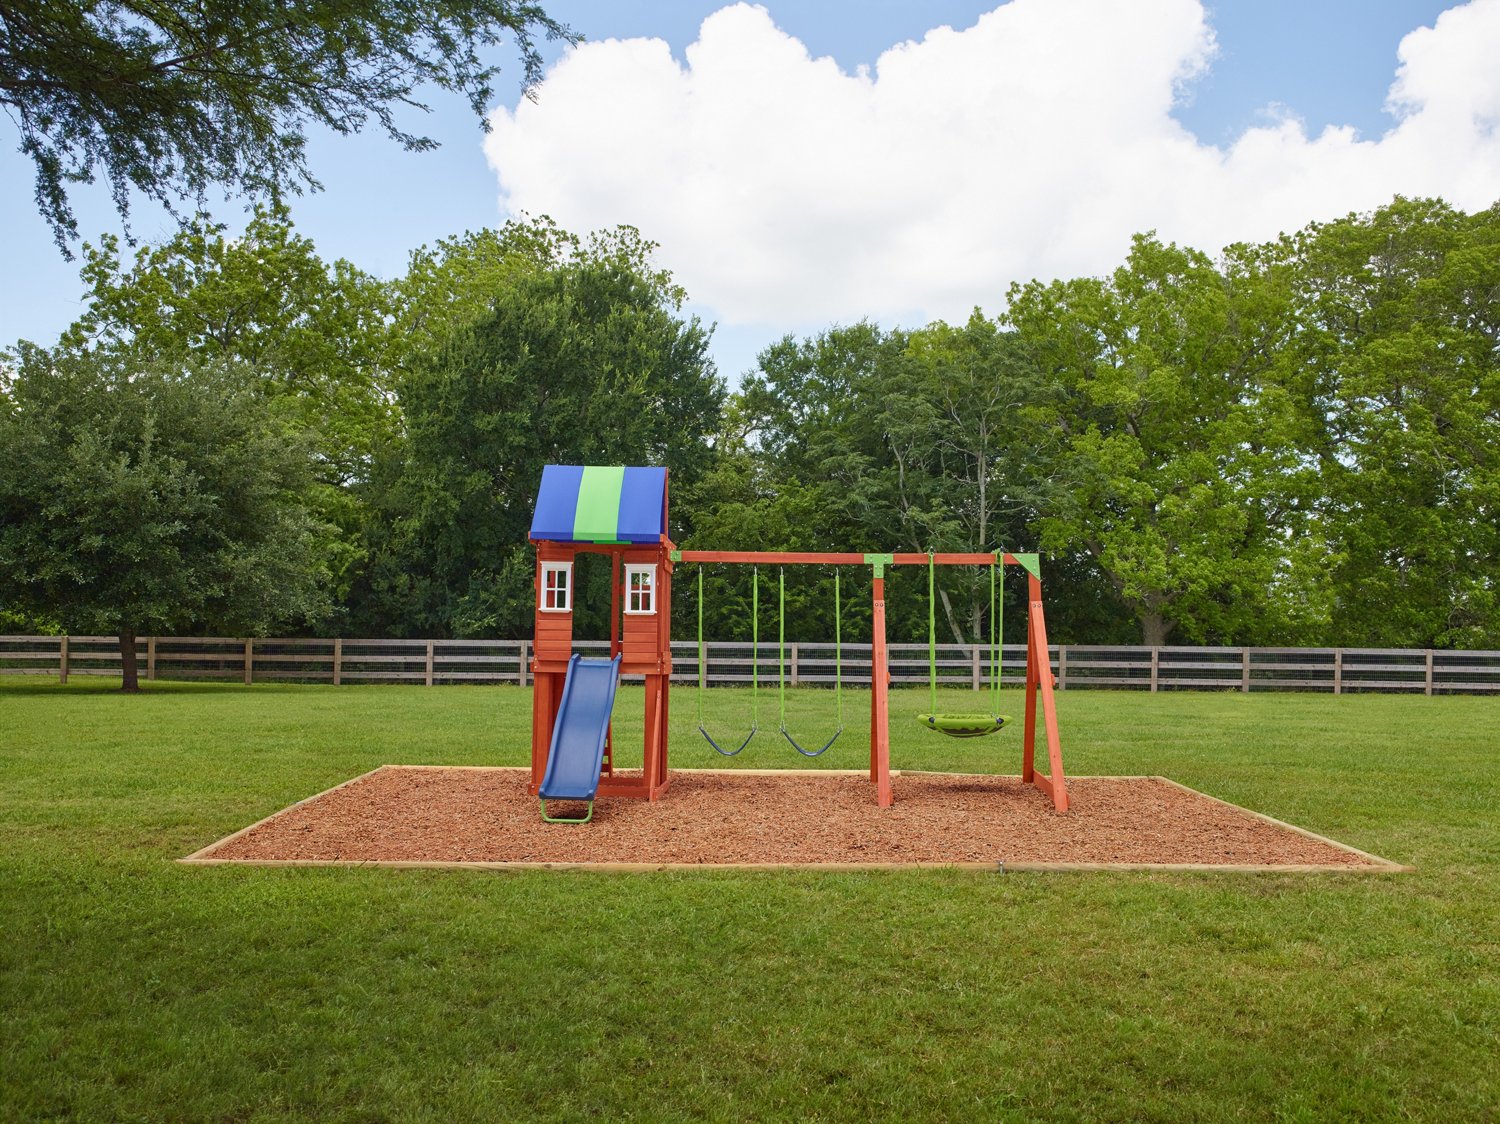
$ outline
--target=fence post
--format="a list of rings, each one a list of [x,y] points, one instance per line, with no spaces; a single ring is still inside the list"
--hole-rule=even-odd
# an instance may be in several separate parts
[[[1241,683],[1241,689],[1242,693],[1250,693],[1250,679],[1251,657],[1250,648],[1245,646],[1242,650]]]
[[[253,682],[253,658],[254,638],[246,638],[244,644],[244,684],[250,686]]]
[[[1159,673],[1159,647],[1153,646],[1151,650],[1150,665],[1150,690],[1152,694],[1158,692]]]
[[[1429,696],[1433,695],[1434,679],[1434,650],[1428,648],[1425,653],[1425,688],[1424,693]]]
[[[332,673],[332,684],[336,686],[341,685],[342,663],[342,638],[336,637],[333,642]]]
[[[518,678],[518,686],[526,687],[528,680],[528,671],[529,641],[523,638],[519,643]]]
[[[1066,690],[1067,684],[1067,645],[1059,645],[1058,649],[1059,655],[1058,690]]]
[[[65,635],[60,638],[59,653],[59,684],[64,686],[68,683],[69,667],[69,637]]]
[[[973,691],[977,692],[982,689],[981,657],[979,644],[971,644],[971,682]]]
[[[434,659],[434,641],[430,639],[426,642],[425,663],[425,686],[431,687],[433,683]]]
[[[1334,651],[1334,695],[1342,695],[1343,661],[1343,648],[1336,648]]]
[[[156,679],[157,641],[157,637],[153,636],[147,638],[147,677],[148,681]]]
[[[795,643],[791,645],[790,668],[790,685],[796,687],[799,683],[799,645]]]

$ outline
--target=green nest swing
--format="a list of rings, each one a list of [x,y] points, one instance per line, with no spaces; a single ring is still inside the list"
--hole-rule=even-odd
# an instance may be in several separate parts
[[[937,695],[935,587],[935,561],[929,552],[929,670],[930,712],[916,716],[923,726],[951,737],[966,738],[980,737],[999,731],[1010,721],[1009,717],[995,712],[998,701],[1001,666],[1000,640],[1004,633],[1000,626],[1004,600],[997,601],[996,573],[1004,553],[997,553],[996,562],[991,564],[990,585],[990,639],[991,661],[990,673],[991,707],[988,712],[972,713],[937,713]]]

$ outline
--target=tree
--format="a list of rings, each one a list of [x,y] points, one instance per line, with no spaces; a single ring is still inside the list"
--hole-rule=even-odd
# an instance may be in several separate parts
[[[201,216],[163,243],[139,248],[131,262],[123,261],[118,240],[106,234],[97,248],[85,244],[83,275],[90,301],[83,315],[63,334],[61,345],[124,368],[233,362],[253,372],[253,388],[269,410],[306,432],[315,445],[317,484],[311,496],[321,518],[338,526],[342,534],[325,542],[341,600],[367,557],[368,512],[353,487],[367,479],[377,449],[384,449],[399,431],[390,371],[392,294],[388,285],[344,261],[325,263],[309,240],[296,233],[284,208],[257,210],[240,238],[226,237],[226,228]]]
[[[1299,331],[1286,350],[1286,367],[1299,382],[1317,428],[1321,492],[1318,532],[1322,549],[1304,558],[1300,583],[1322,589],[1330,642],[1348,645],[1486,646],[1500,643],[1500,333],[1500,205],[1469,216],[1438,200],[1398,199],[1372,213],[1311,226],[1278,246],[1292,271]]]
[[[1056,484],[1052,476],[1060,441],[1056,430],[1046,424],[1045,405],[1051,392],[1023,342],[1014,332],[1005,331],[976,309],[961,328],[937,322],[911,334],[905,349],[913,387],[928,403],[937,424],[927,470],[942,481],[940,505],[932,513],[929,548],[982,553],[1008,547],[1015,551],[1028,537],[1031,518],[1048,507]],[[968,569],[945,573],[938,581],[938,596],[955,641],[980,640],[986,635],[984,618],[988,608],[988,576]],[[951,594],[956,590],[963,597],[966,620],[961,622]]]
[[[72,186],[104,175],[121,216],[127,218],[132,189],[168,208],[191,198],[200,206],[212,185],[263,202],[319,186],[306,161],[306,128],[316,124],[343,134],[359,132],[374,118],[387,135],[409,151],[430,150],[436,142],[401,128],[396,117],[401,108],[427,109],[417,98],[425,83],[464,95],[484,128],[498,69],[480,55],[509,37],[519,51],[528,92],[542,75],[536,36],[577,41],[574,33],[525,0],[352,0],[339,4],[288,4],[275,0],[210,0],[190,5],[118,0],[62,5],[41,0],[3,0],[0,4],[0,105],[18,125],[22,150],[36,166],[36,205],[65,255],[77,230],[68,195]]]
[[[434,354],[457,331],[465,330],[487,313],[521,275],[538,274],[584,255],[587,242],[544,216],[538,219],[512,220],[503,225],[440,240],[434,247],[423,246],[411,254],[406,274],[392,285],[393,321],[390,358],[392,368],[402,372],[418,357]],[[642,260],[648,255],[637,232],[622,227],[608,236],[627,257]]]
[[[1308,469],[1296,402],[1277,381],[1277,361],[1291,323],[1279,274],[1266,271],[1252,249],[1232,247],[1218,269],[1205,255],[1142,235],[1135,238],[1128,261],[1110,277],[1013,286],[1008,317],[1062,393],[1052,408],[1052,421],[1066,441],[1058,500],[1040,521],[1044,547],[1085,548],[1137,615],[1145,644],[1160,645],[1175,631],[1197,640],[1239,636],[1264,625],[1270,593],[1305,520]]]
[[[327,532],[304,502],[312,460],[306,443],[270,419],[242,372],[225,365],[130,370],[93,356],[23,347],[0,401],[0,605],[52,618],[69,631],[119,635],[125,692],[137,690],[136,636],[205,627],[242,634],[316,621],[328,611],[321,543]]]
[[[85,244],[82,277],[87,286],[88,308],[62,336],[64,346],[104,351],[126,366],[201,359],[239,361],[258,376],[256,386],[265,399],[315,435],[321,455],[320,476],[332,486],[361,479],[374,446],[394,433],[396,420],[386,362],[392,300],[385,284],[342,259],[330,264],[320,258],[310,240],[297,234],[284,207],[257,210],[240,238],[226,237],[226,227],[202,216],[159,245],[142,247],[128,266],[122,260],[118,239],[105,234],[97,248]]]
[[[474,323],[446,334],[437,350],[415,356],[399,390],[408,432],[400,471],[376,502],[388,520],[381,550],[362,591],[362,621],[383,631],[478,635],[513,634],[528,627],[532,601],[527,531],[543,465],[550,463],[657,464],[670,468],[674,483],[688,484],[705,470],[713,454],[704,438],[718,429],[723,390],[707,355],[708,334],[697,321],[678,318],[683,296],[667,274],[649,267],[650,246],[629,230],[595,237],[578,255],[551,269],[521,270],[490,301],[490,310]],[[605,622],[579,613],[583,629]]]
[[[987,552],[1002,548],[1020,550],[1029,538],[1028,521],[1045,501],[1055,444],[1037,411],[1047,392],[1036,365],[1017,338],[977,311],[960,327],[937,322],[919,330],[887,332],[867,323],[838,327],[802,342],[788,338],[762,352],[759,373],[746,381],[739,406],[749,417],[757,454],[768,461],[767,505],[795,503],[807,514],[801,524],[813,541],[797,544],[803,549]],[[953,641],[966,642],[988,636],[988,575],[970,570],[942,572],[937,589],[943,617]],[[925,577],[921,598],[907,598],[890,610],[892,634],[926,633]]]

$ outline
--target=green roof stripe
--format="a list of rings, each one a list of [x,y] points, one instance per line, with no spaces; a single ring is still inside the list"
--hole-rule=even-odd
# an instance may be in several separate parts
[[[614,542],[619,538],[618,518],[625,471],[623,466],[586,466],[584,470],[579,490],[573,531],[575,541]]]

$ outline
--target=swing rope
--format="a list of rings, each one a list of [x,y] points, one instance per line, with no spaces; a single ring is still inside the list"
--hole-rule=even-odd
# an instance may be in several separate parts
[[[937,708],[936,681],[937,677],[935,643],[936,628],[935,615],[935,555],[929,550],[929,677],[930,697],[929,714],[936,714]]]
[[[841,597],[839,571],[835,569],[836,692],[837,728],[828,741],[816,750],[806,749],[793,738],[786,725],[785,680],[785,595],[784,568],[780,568],[779,573],[778,641],[778,670],[780,705],[780,732],[791,746],[805,757],[818,757],[828,750],[841,735],[843,730],[841,655]]]
[[[997,594],[996,587],[998,566],[992,565],[990,576],[991,653],[991,715],[998,714],[999,694],[1003,670],[1003,597],[997,602]]]
[[[1003,564],[1003,554],[997,554],[996,561],[991,563],[990,582],[990,706],[988,715],[954,714],[937,714],[936,612],[935,555],[929,550],[929,713],[917,716],[926,727],[957,737],[976,737],[999,731],[1010,719],[998,714],[1003,628],[1002,624],[1003,598],[997,600],[997,567]]]
[[[750,742],[758,731],[758,673],[759,651],[758,628],[758,567],[752,568],[752,724],[749,732],[737,748],[730,750],[719,745],[705,728],[703,713],[703,697],[706,681],[706,651],[703,631],[704,605],[703,566],[698,569],[698,672],[697,713],[699,731],[713,748],[723,756],[730,757],[738,755]]]

